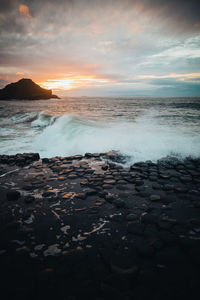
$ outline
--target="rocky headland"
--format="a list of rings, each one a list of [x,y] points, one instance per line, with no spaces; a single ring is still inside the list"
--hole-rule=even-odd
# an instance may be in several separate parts
[[[62,299],[68,300],[91,299],[95,300],[112,299],[157,299],[197,299],[200,295],[200,196],[200,160],[189,158],[183,161],[175,160],[161,160],[156,163],[150,161],[138,163],[126,168],[119,164],[123,158],[115,152],[71,156],[40,159],[39,154],[21,154],[10,156],[4,155],[0,156],[0,223],[1,239],[0,254],[2,286],[1,293],[5,295],[4,299]]]
[[[14,100],[12,99],[21,100],[38,100],[43,99],[60,98],[57,96],[52,94],[52,90],[50,90],[42,88],[31,80],[32,79],[22,79],[17,82],[9,84],[2,89],[0,89],[0,100]]]

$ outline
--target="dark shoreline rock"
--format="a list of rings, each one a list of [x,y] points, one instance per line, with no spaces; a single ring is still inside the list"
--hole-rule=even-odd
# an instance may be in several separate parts
[[[129,168],[119,165],[110,153],[100,153],[40,159],[39,154],[27,153],[8,156],[0,155],[0,193],[0,234],[1,238],[0,255],[2,286],[2,293],[6,292],[9,299],[86,299],[142,299],[178,299],[179,292],[196,299],[200,294],[199,288],[200,280],[199,272],[200,230],[200,204],[199,200],[200,190],[200,160],[167,161],[155,163],[149,161],[136,163]],[[183,171],[190,175],[190,180],[183,180]],[[153,175],[158,181],[151,180]]]

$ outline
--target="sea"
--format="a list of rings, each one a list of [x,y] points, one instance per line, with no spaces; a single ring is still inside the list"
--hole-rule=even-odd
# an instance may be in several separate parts
[[[30,101],[20,100],[0,101],[0,154],[13,154],[29,152],[38,152],[42,158],[46,157],[65,156],[80,154],[82,155],[87,152],[94,153],[113,151],[117,151],[122,155],[127,158],[126,163],[129,165],[136,162],[150,160],[154,162],[160,159],[170,157],[181,159],[188,157],[196,158],[200,157],[200,97],[182,98],[143,98],[139,97],[123,98],[112,97],[108,98],[104,97],[81,97],[77,98],[67,97],[58,99]]]

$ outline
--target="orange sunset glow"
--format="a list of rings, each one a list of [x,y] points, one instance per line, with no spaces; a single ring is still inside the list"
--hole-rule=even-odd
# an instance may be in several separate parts
[[[112,81],[107,79],[102,78],[98,78],[95,76],[90,75],[86,75],[84,76],[70,76],[67,78],[50,79],[45,81],[39,82],[37,83],[41,86],[48,89],[61,90],[70,90],[75,88],[86,87],[90,85],[98,86],[102,86]]]

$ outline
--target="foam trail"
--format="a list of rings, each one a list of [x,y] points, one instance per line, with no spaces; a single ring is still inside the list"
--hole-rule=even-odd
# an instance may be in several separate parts
[[[34,113],[22,113],[12,116],[11,119],[14,123],[19,124],[17,123],[22,123],[31,122],[36,119],[38,114],[33,112]]]

